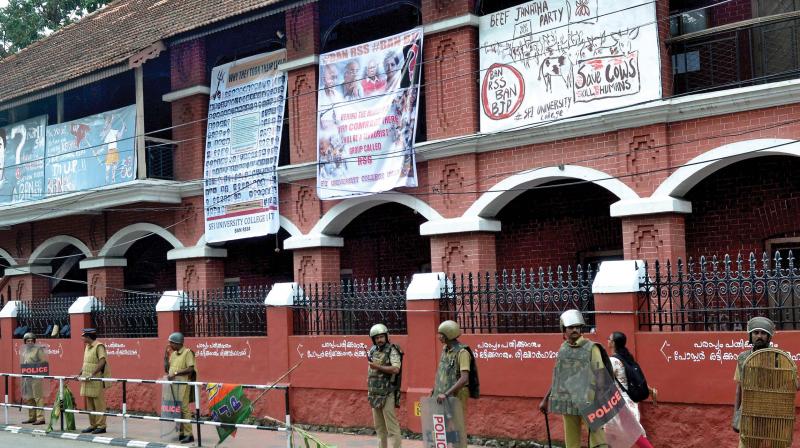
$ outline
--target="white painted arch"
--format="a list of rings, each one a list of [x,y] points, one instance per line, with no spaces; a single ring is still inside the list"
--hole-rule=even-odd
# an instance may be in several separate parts
[[[734,163],[758,157],[778,155],[800,156],[800,141],[787,139],[753,139],[724,145],[706,152],[690,160],[664,180],[654,192],[652,197],[664,197],[671,196],[677,198],[682,197],[701,181],[717,171]]]
[[[385,194],[346,199],[339,203],[328,211],[308,234],[313,235],[337,235],[355,218],[367,210],[376,206],[388,203],[398,203],[414,210],[430,221],[443,219],[439,213],[422,200],[407,194],[393,192]]]
[[[168,242],[175,249],[184,247],[180,240],[167,230],[160,226],[150,223],[137,223],[125,227],[116,232],[106,243],[101,249],[98,254],[99,257],[123,257],[128,250],[137,240],[154,234],[159,236]]]
[[[11,254],[4,249],[0,248],[0,257],[5,262],[3,263],[7,266],[12,266],[17,265],[16,259],[10,255]]]
[[[286,232],[290,234],[290,237],[301,236],[303,235],[302,231],[290,220],[281,214],[279,217],[279,224]],[[207,244],[205,236],[205,232],[196,242],[195,246],[202,246]]]
[[[68,235],[57,235],[46,240],[39,245],[32,253],[27,264],[35,264],[38,260],[45,264],[49,264],[56,255],[64,248],[70,245],[74,246],[79,250],[88,258],[92,257],[92,253],[88,246],[78,239]]]
[[[548,167],[525,171],[511,176],[499,182],[488,191],[480,196],[463,215],[463,217],[474,217],[491,218],[495,216],[510,202],[528,189],[552,181],[574,179],[591,182],[611,192],[621,200],[632,200],[639,199],[638,194],[630,187],[621,181],[606,173],[591,168],[573,165],[565,165],[561,167]]]

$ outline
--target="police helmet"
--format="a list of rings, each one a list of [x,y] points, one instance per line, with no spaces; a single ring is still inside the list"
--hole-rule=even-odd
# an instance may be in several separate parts
[[[168,337],[168,341],[173,343],[182,345],[184,342],[184,337],[182,333],[178,332],[174,332]]]
[[[461,330],[457,322],[450,320],[446,320],[439,325],[438,329],[438,333],[443,334],[448,341],[458,338],[461,334]]]
[[[560,329],[562,333],[569,327],[578,325],[583,326],[585,325],[585,321],[582,314],[577,309],[572,309],[566,311],[562,313],[559,319]]]
[[[748,321],[747,326],[747,330],[749,338],[749,341],[752,345],[752,333],[757,330],[763,331],[769,334],[770,338],[772,338],[775,332],[775,325],[773,321],[765,317],[759,316],[753,318]]]
[[[26,342],[29,340],[33,340],[34,342],[36,341],[36,337],[34,333],[30,332],[26,332],[23,337],[23,341]]]

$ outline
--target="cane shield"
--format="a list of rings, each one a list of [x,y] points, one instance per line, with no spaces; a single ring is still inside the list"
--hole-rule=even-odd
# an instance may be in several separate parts
[[[182,395],[179,392],[179,386],[171,384],[162,384],[162,388],[160,414],[161,417],[168,420],[161,421],[161,440],[172,441],[177,440],[179,436],[180,424],[173,421],[171,419],[181,418]]]
[[[466,435],[463,426],[459,423],[463,421],[463,411],[459,399],[455,397],[449,397],[441,404],[438,403],[435,397],[429,397],[421,400],[422,435],[425,448],[445,448],[449,446],[456,446]]]
[[[775,348],[765,348],[754,352],[746,358],[743,365],[742,376],[740,380],[742,394],[741,400],[740,435],[743,445],[747,448],[788,448],[792,446],[792,439],[795,421],[795,405],[797,368],[794,362],[788,354]]]
[[[50,375],[47,351],[44,346],[37,344],[24,344],[20,349],[20,372],[24,375]],[[43,380],[38,378],[22,378],[21,382],[21,395],[24,400],[43,398]]]

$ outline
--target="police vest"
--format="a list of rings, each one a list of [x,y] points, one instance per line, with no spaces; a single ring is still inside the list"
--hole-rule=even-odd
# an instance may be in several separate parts
[[[81,376],[86,377],[92,376],[101,360],[98,356],[98,351],[101,346],[105,352],[105,345],[94,341],[92,344],[86,346],[85,349]],[[104,388],[110,386],[110,384],[95,380],[93,381],[82,381],[81,386],[80,395],[86,397],[94,398],[100,396]],[[106,354],[106,363],[103,371],[97,377],[109,377],[110,370]]]
[[[370,368],[368,372],[368,400],[373,408],[379,409],[383,407],[387,396],[395,392],[397,388],[395,379],[396,375],[388,374],[375,369]],[[373,346],[371,353],[372,360],[382,366],[391,366],[391,353],[394,349],[400,355],[400,350],[393,344],[387,343],[382,347]]]
[[[435,381],[434,391],[434,395],[443,394],[452,388],[459,379],[461,374],[458,360],[458,356],[462,350],[466,350],[467,346],[456,341],[451,350],[444,349],[442,352]]]
[[[594,377],[591,363],[593,342],[584,339],[584,343],[577,347],[570,346],[567,342],[563,343],[559,351],[556,365],[553,374],[553,378],[549,401],[549,408],[551,412],[564,415],[580,415],[580,408],[593,401],[593,389]]]

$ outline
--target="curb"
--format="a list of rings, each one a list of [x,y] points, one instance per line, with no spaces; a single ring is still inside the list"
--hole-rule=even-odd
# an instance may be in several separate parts
[[[53,431],[48,433],[44,430],[27,428],[11,425],[0,425],[0,431],[16,434],[28,434],[38,436],[44,436],[57,439],[62,439],[96,443],[106,445],[122,447],[149,448],[185,448],[189,445],[179,445],[142,441],[117,437],[105,437],[86,434],[81,434],[66,432]]]

